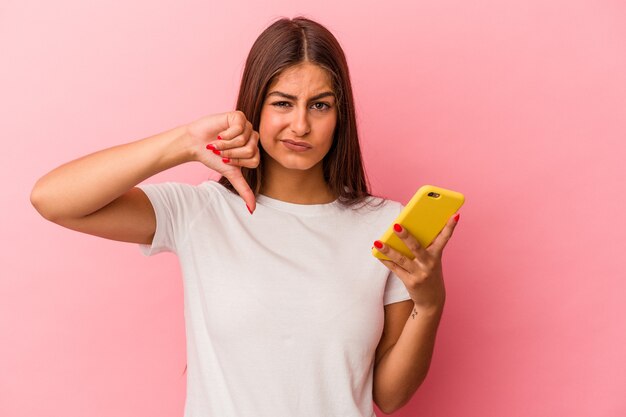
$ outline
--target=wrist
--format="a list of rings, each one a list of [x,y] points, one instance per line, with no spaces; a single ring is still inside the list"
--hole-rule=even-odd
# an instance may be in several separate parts
[[[166,135],[166,140],[163,157],[163,162],[166,167],[173,167],[188,162],[197,161],[198,152],[186,124],[170,130]]]
[[[414,301],[414,312],[416,312],[420,315],[425,317],[438,319],[442,315],[444,307],[444,303],[442,302],[437,304],[431,305],[427,305],[419,304]]]
[[[181,157],[185,163],[186,162],[200,161],[200,151],[207,151],[197,144],[199,143],[191,133],[188,125],[184,125],[180,127],[180,132],[179,136],[177,140],[180,147],[181,153]]]

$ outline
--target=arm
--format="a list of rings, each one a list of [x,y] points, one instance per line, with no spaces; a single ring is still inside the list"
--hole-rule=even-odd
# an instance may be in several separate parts
[[[413,301],[409,300],[398,304],[398,308],[406,310],[404,304],[413,308],[409,317],[405,322],[398,321],[398,325],[404,323],[402,331],[395,344],[378,359],[374,372],[373,395],[374,400],[380,409],[387,414],[391,413],[404,406],[411,398],[426,377],[431,362],[437,329],[440,321],[442,309],[428,310],[420,310]]]
[[[437,331],[445,302],[445,291],[442,267],[442,253],[454,230],[459,218],[459,214],[449,219],[446,225],[432,243],[426,248],[421,247],[417,239],[399,224],[394,224],[394,231],[416,257],[411,259],[380,241],[374,243],[378,250],[387,256],[389,260],[378,259],[402,280],[412,300],[403,306],[396,308],[389,325],[385,317],[385,330],[389,328],[388,336],[383,338],[380,356],[376,361],[374,373],[374,397],[377,404],[386,413],[390,413],[400,408],[406,404],[424,380],[430,366]],[[394,338],[402,324],[401,312],[407,310],[410,305],[412,310],[408,319],[404,319],[404,325],[401,332],[394,342]]]
[[[53,170],[38,180],[31,193],[31,203],[43,217],[67,228],[111,239],[139,243],[151,243],[156,227],[155,213],[146,195],[136,185],[152,175],[185,162],[198,161],[226,176],[250,206],[254,208],[254,194],[241,174],[240,166],[254,167],[258,165],[259,155],[257,144],[258,136],[242,112],[234,112],[206,116],[193,122],[144,139],[102,150],[67,163]],[[207,142],[213,142],[222,153],[219,157],[205,148]],[[238,164],[222,162],[222,156],[238,158]],[[214,140],[219,134],[224,140]]]
[[[61,165],[38,180],[31,193],[31,203],[43,217],[62,226],[83,232],[113,239],[141,243],[150,243],[156,227],[155,215],[147,196],[140,190],[133,187],[145,179],[159,172],[182,163],[192,160],[191,142],[186,134],[186,128],[182,126],[144,139],[102,150]]]

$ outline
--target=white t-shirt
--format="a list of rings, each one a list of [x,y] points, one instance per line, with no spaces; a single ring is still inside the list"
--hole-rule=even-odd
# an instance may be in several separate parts
[[[139,245],[145,256],[169,250],[178,255],[184,282],[184,308],[187,342],[187,393],[184,417],[374,417],[372,391],[375,350],[382,334],[384,319],[383,305],[410,299],[404,284],[370,253],[372,246],[403,208],[401,203],[389,200],[376,209],[367,206],[357,212],[337,202],[314,205],[293,204],[258,194],[256,211],[251,216],[242,198],[214,180],[197,185],[177,183],[145,184],[140,186],[152,202],[156,215],[156,232],[151,245]],[[375,203],[381,198],[371,197]]]

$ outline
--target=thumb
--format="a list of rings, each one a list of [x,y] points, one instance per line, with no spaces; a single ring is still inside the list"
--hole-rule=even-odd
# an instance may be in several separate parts
[[[228,174],[227,178],[241,197],[242,197],[248,208],[251,214],[255,211],[256,207],[256,199],[254,193],[245,179],[242,174],[240,170],[235,170]]]

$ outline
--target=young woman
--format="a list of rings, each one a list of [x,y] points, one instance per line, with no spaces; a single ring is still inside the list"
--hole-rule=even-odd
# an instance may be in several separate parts
[[[445,299],[441,262],[441,253],[457,222],[451,219],[432,245],[424,249],[398,224],[395,230],[417,257],[413,261],[376,241],[375,245],[393,261],[379,261],[371,255],[371,245],[403,208],[401,203],[370,195],[362,163],[346,57],[334,36],[323,26],[306,18],[280,19],[264,30],[252,47],[245,66],[236,111],[211,115],[148,138],[96,152],[58,167],[38,180],[31,194],[32,204],[45,218],[67,228],[115,240],[138,243],[146,256],[167,250],[177,253],[183,274],[188,368],[185,416],[374,416],[372,400],[387,414],[406,404],[426,376]],[[221,180],[192,185],[173,182],[137,185],[162,170],[195,160],[222,174]]]

